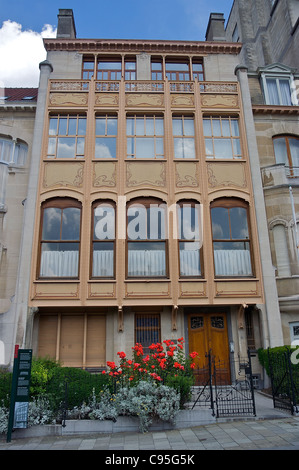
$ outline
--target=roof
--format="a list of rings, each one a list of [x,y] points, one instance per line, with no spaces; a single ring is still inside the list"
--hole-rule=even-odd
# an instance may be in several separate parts
[[[38,88],[0,88],[0,100],[5,100],[5,102],[18,102],[22,101],[31,102],[36,102],[37,100]]]

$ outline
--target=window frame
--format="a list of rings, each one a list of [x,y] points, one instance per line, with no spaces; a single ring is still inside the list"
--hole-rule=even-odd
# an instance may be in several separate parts
[[[116,273],[116,229],[117,231],[116,222],[116,205],[114,201],[108,200],[95,200],[92,205],[92,219],[91,217],[92,224],[91,231],[90,254],[90,278],[95,280],[100,279],[115,279]],[[93,274],[94,264],[93,256],[94,250],[94,243],[101,244],[99,243],[113,244],[113,272],[112,276],[101,276]],[[95,231],[95,209],[102,206],[105,207],[109,207],[113,208],[114,214],[114,238],[100,239],[95,239],[94,235]]]
[[[78,201],[69,197],[65,197],[63,198],[55,198],[44,201],[41,206],[40,225],[39,232],[40,230],[39,241],[38,255],[37,272],[37,278],[40,280],[51,280],[51,281],[67,279],[78,280],[80,272],[80,255],[81,251],[82,219],[82,204]],[[41,271],[42,257],[42,245],[45,243],[74,243],[78,244],[78,260],[77,275],[73,276],[42,276],[40,272]],[[57,208],[61,210],[61,221],[62,221],[63,210],[69,208],[78,208],[80,211],[80,220],[78,229],[79,233],[79,240],[63,240],[60,238],[59,240],[43,239],[43,235],[44,213],[47,208]],[[60,222],[60,236],[61,238],[62,222]]]
[[[46,154],[46,160],[68,160],[85,160],[86,144],[87,117],[85,113],[58,113],[56,114],[50,114],[48,122],[48,132]],[[58,156],[60,143],[59,140],[64,138],[70,138],[74,139],[75,143],[75,151],[74,155],[70,157],[64,156],[62,157]],[[67,122],[66,126],[67,130],[67,134],[60,134],[60,121],[65,118]],[[70,121],[76,118],[76,134],[69,134],[69,129]],[[78,139],[82,139],[84,142],[84,149],[83,153],[77,151]],[[79,122],[81,119],[85,121],[84,127],[85,129],[85,133],[79,134]],[[51,132],[51,121],[57,119],[56,128],[56,132],[55,134]],[[55,148],[54,152],[49,152],[52,144]],[[53,140],[54,143],[50,144],[50,140]]]
[[[96,80],[103,81],[121,81],[122,75],[123,75],[123,71],[122,58],[120,57],[110,57],[104,58],[103,56],[102,58],[98,58],[96,65]],[[118,67],[112,67],[114,66],[109,67],[108,64],[117,64],[120,66]],[[107,69],[106,67],[102,68],[100,68],[100,64],[107,64]],[[102,76],[105,72],[107,75],[107,77]]]
[[[284,163],[286,167],[287,165],[289,168],[290,174],[287,176],[292,177],[297,177],[299,176],[299,165],[297,166],[293,164],[292,154],[291,149],[290,140],[294,140],[298,142],[299,145],[299,136],[290,134],[279,134],[281,135],[276,135],[272,137],[272,141],[273,145],[275,159],[276,163]],[[279,139],[284,139],[285,143],[286,151],[286,159],[284,159],[284,162],[278,162],[280,156],[279,156],[277,151],[275,149],[275,141]],[[295,174],[296,172],[296,168],[298,172],[298,174]],[[294,169],[295,169],[295,173],[294,174]]]
[[[178,237],[177,241],[178,251],[179,275],[179,279],[185,279],[196,278],[196,279],[205,277],[204,276],[203,250],[202,242],[202,238],[199,232],[199,237],[193,240],[189,240],[181,236],[181,231],[179,225],[181,218],[179,211],[181,211],[183,205],[190,206],[195,209],[197,205],[200,206],[200,204],[198,201],[188,200],[182,200],[177,203],[177,223]],[[191,244],[192,243],[197,243],[201,246],[199,248],[199,253],[200,273],[196,275],[186,275],[181,273],[181,260],[180,251],[181,253],[180,244],[185,243]],[[203,230],[201,226],[200,210],[202,209],[199,208],[198,218],[199,220],[199,231]]]
[[[149,312],[151,313],[145,312],[147,313],[135,313],[134,318],[134,333],[135,343],[141,343],[143,347],[143,352],[145,356],[150,353],[149,345],[154,344],[161,342],[161,317],[160,313]],[[156,327],[147,326],[147,325],[142,326],[138,326],[138,319],[142,320],[146,320],[150,319],[154,320],[158,320],[158,326]],[[144,340],[145,332],[153,332],[158,337],[158,341],[154,340],[153,338],[148,341]],[[148,343],[148,346],[145,344]]]
[[[219,279],[224,278],[251,278],[255,277],[255,272],[253,254],[253,246],[251,229],[250,214],[250,208],[247,202],[237,198],[232,197],[230,198],[222,198],[216,199],[210,203],[210,207],[211,229],[211,237],[213,253],[214,274],[215,278]],[[215,252],[214,243],[233,243],[248,243],[249,249],[251,274],[246,274],[242,275],[238,274],[216,274]],[[232,238],[232,228],[230,218],[230,214],[228,211],[229,222],[229,226],[230,238],[215,238],[213,232],[213,222],[212,209],[221,207],[226,209],[229,211],[235,208],[241,208],[246,210],[246,218],[248,233],[248,238]]]
[[[162,200],[155,198],[140,198],[129,201],[126,207],[126,279],[165,279],[169,278],[169,267],[168,254],[169,250],[168,243],[168,228],[167,211],[166,204]],[[153,239],[149,238],[139,239],[129,239],[128,229],[129,223],[128,216],[129,208],[135,206],[140,207],[144,207],[147,211],[150,207],[150,205],[157,206],[161,206],[165,209],[164,214],[164,228],[165,238],[161,238]],[[145,275],[129,274],[129,243],[148,243],[155,244],[162,243],[164,244],[165,262],[165,274],[161,275]],[[148,211],[146,214],[146,233],[148,233]]]
[[[12,140],[14,139],[1,135],[0,136],[0,164],[3,164],[7,166],[19,168],[24,168],[26,164],[27,160],[28,152],[28,144],[20,139]],[[23,164],[16,161],[18,158],[20,149],[24,149],[25,155],[23,159]],[[8,160],[4,159],[4,154],[6,154],[5,149],[7,145],[8,148],[7,153],[9,156]]]
[[[221,160],[238,161],[244,159],[243,152],[241,131],[239,123],[239,116],[235,115],[222,115],[224,114],[216,115],[203,115],[203,131],[205,147],[205,155],[206,161],[217,161]],[[215,147],[215,141],[218,140],[230,143],[231,152],[231,156],[218,156]],[[214,126],[213,121],[217,121],[219,120],[221,132],[221,135],[214,134]],[[230,133],[229,135],[225,135],[223,129],[223,122],[228,120]],[[211,130],[211,135],[205,133],[205,121],[209,121],[209,126]],[[213,153],[212,152],[210,156],[208,153],[207,146],[207,140],[211,141]],[[234,136],[232,122],[236,122],[237,126],[238,134]],[[239,153],[235,152],[235,150],[238,150],[235,145],[239,147]]]
[[[118,158],[118,117],[115,113],[115,115],[111,114],[97,114],[95,117],[95,140],[94,159],[99,160],[103,159],[104,160],[114,160]],[[115,141],[115,156],[97,156],[96,152],[97,140],[98,139],[114,139]],[[99,119],[105,119],[105,134],[98,134],[97,131],[97,120]],[[117,124],[116,125],[116,134],[108,134],[108,127],[109,119],[114,120],[116,120]]]
[[[186,82],[191,81],[191,78],[190,63],[189,59],[177,59],[177,61],[174,57],[173,59],[166,59],[165,62],[165,76],[169,81],[182,82]],[[179,66],[184,64],[187,68],[187,70],[180,70]],[[168,69],[168,68],[172,63],[174,66],[173,70],[172,68]]]
[[[127,145],[126,152],[126,160],[143,160],[147,161],[160,160],[165,160],[165,131],[164,116],[160,114],[127,114],[126,119],[126,141]],[[137,151],[137,143],[141,141],[141,139],[148,139],[148,142],[152,141],[154,150],[154,157],[138,156]],[[154,119],[154,134],[147,134],[146,130],[147,126],[147,120]],[[144,134],[138,134],[136,129],[137,127],[137,121],[142,121],[143,119],[143,124]],[[157,134],[157,127],[156,120],[162,121],[163,130],[163,134]],[[129,120],[133,120],[134,124],[134,133],[129,135],[128,130],[128,126]],[[157,149],[158,139],[161,139],[163,148],[163,154],[159,154]],[[133,151],[132,153],[128,153],[129,143],[129,138],[132,142],[130,146]]]
[[[172,117],[172,130],[174,126],[174,124],[173,126],[175,120],[181,120],[182,122],[182,134],[175,134],[173,129],[172,135],[173,133],[174,155],[174,159],[177,160],[192,160],[192,161],[197,159],[195,143],[196,139],[195,138],[195,119],[194,115],[188,115],[186,114],[182,115],[178,115],[174,114]],[[186,143],[187,139],[193,140],[194,157],[177,156],[176,155],[176,148],[175,141],[181,139],[183,143],[184,144]],[[193,124],[193,135],[186,134],[184,130],[185,128],[185,120],[192,120]],[[185,149],[184,151],[185,146],[183,145],[183,153],[185,153]]]
[[[279,64],[274,64],[260,69],[260,75],[261,85],[265,101],[265,105],[272,106],[298,106],[298,100],[295,92],[296,88],[294,80],[293,70],[286,66]],[[280,81],[287,81],[289,88],[289,96],[290,104],[284,104],[282,98],[280,86],[278,86]],[[267,81],[272,79],[276,81],[276,89],[279,101],[279,103],[272,103],[270,98],[269,87]]]

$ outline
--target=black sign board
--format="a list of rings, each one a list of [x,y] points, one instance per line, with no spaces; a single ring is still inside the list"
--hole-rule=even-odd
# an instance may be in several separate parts
[[[27,428],[28,411],[30,387],[31,368],[32,358],[32,349],[20,349],[16,348],[14,363],[12,383],[8,428],[7,437],[7,442],[10,442],[12,429],[21,428]]]

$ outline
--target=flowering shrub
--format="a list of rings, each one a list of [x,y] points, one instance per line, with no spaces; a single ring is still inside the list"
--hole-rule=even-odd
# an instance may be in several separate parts
[[[169,375],[176,377],[181,376],[192,376],[191,370],[196,366],[194,361],[198,354],[197,352],[192,352],[186,359],[183,349],[184,338],[178,338],[177,345],[171,340],[166,340],[161,343],[153,344],[149,346],[150,353],[145,356],[143,346],[137,342],[132,349],[133,353],[133,358],[129,360],[124,352],[117,352],[121,362],[117,366],[115,362],[107,361],[108,371],[103,371],[103,374],[107,374],[113,379],[118,379],[122,384],[130,382],[134,385],[141,380],[159,382],[164,383]]]

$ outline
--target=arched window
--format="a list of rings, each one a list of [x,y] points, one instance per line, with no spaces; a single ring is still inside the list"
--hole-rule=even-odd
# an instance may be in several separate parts
[[[200,204],[188,201],[178,203],[178,232],[179,254],[180,277],[197,277],[202,275],[201,246],[202,248],[202,230]]]
[[[276,161],[278,163],[282,163],[286,165],[289,169],[289,176],[299,176],[299,137],[295,136],[277,136],[273,138],[273,142]]]
[[[152,199],[140,199],[129,204],[127,208],[127,273],[128,277],[165,277],[167,274],[167,266],[166,257],[167,247],[166,234],[167,226],[166,222],[167,214],[166,206],[158,200]]]
[[[211,213],[214,257],[215,276],[249,276],[253,275],[251,259],[251,247],[249,226],[248,207],[246,203],[236,199],[223,199],[215,200],[211,205]]]
[[[273,234],[274,244],[276,256],[276,260],[278,276],[285,276],[287,277],[291,276],[288,248],[286,234],[286,230],[285,226],[281,224],[278,224],[273,227]]]
[[[81,204],[74,200],[66,198],[56,199],[45,202],[42,207],[41,227],[40,248],[40,255],[39,278],[78,278],[79,272],[80,233],[81,225]]]
[[[113,278],[115,270],[114,268],[115,262],[115,208],[113,203],[107,202],[98,202],[93,205],[92,253],[92,278]]]

